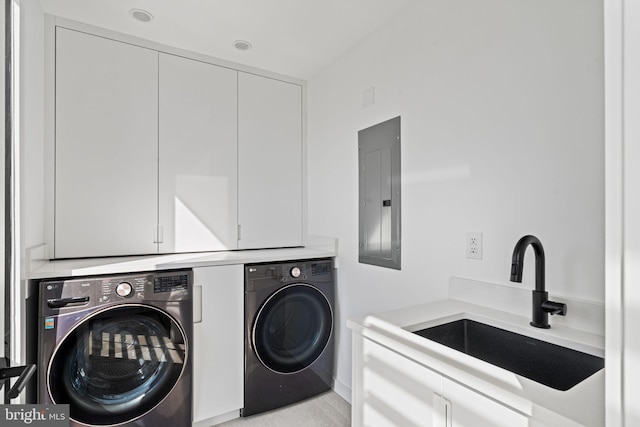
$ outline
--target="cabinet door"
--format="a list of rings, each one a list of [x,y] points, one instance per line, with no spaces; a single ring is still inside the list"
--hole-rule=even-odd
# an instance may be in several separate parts
[[[239,173],[238,222],[240,226],[239,249],[302,246],[302,94],[300,86],[260,76],[239,72],[238,79],[238,132]]]
[[[159,222],[163,233],[159,249],[163,253],[237,249],[237,71],[193,60],[161,53],[159,59]]]
[[[452,427],[526,427],[530,426],[528,417],[521,413],[462,385],[446,378],[443,378],[443,390],[446,397],[451,403],[451,409],[450,418]]]
[[[354,394],[358,395],[353,402],[359,407],[354,409],[353,425],[372,426],[414,426],[429,427],[436,426],[435,422],[439,419],[433,408],[434,397],[441,391],[442,383],[442,376],[438,373],[418,364],[371,340],[364,338],[362,342],[362,351],[360,355],[354,353],[354,358],[358,357],[362,366],[357,368],[359,384],[354,385]]]
[[[157,52],[127,44],[58,27],[56,31],[56,85],[55,174],[55,258],[157,253],[157,245],[154,241],[157,221],[157,141],[158,117],[157,94]]]
[[[243,329],[244,319],[244,298],[243,265],[229,265],[194,269],[194,282],[196,293],[194,300],[194,396],[194,423],[238,410],[243,407],[244,367]]]

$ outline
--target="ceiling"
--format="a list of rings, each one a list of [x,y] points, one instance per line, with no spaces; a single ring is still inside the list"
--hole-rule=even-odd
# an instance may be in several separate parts
[[[163,44],[303,79],[309,78],[347,52],[409,4],[420,0],[164,0],[40,0],[44,12],[154,41]],[[154,16],[153,22],[145,23],[133,19],[128,11],[135,8],[146,10]],[[237,40],[249,41],[253,47],[246,51],[237,50],[232,44]]]

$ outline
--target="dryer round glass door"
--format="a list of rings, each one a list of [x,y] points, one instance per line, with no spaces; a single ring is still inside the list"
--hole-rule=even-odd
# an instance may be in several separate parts
[[[70,404],[70,419],[89,425],[110,425],[123,423],[138,418],[154,408],[170,393],[182,374],[187,356],[185,332],[168,313],[152,307],[143,305],[126,305],[101,311],[77,325],[60,343],[49,363],[47,385],[53,403]]]
[[[263,365],[269,369],[278,373],[292,373],[300,371],[311,365],[322,353],[329,342],[333,327],[333,319],[331,307],[325,295],[313,286],[302,284],[294,284],[279,289],[266,300],[259,310],[254,320],[252,331],[252,343],[256,355]]]

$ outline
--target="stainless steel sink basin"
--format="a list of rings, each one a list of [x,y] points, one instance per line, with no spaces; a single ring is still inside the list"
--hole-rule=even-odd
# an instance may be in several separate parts
[[[463,319],[416,331],[414,333],[502,368],[557,390],[566,391],[595,373],[604,367],[604,359],[599,357],[508,331],[468,319]]]

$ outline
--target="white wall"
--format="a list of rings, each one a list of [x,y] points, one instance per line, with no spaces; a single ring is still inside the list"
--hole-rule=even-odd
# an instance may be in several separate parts
[[[434,0],[414,3],[390,23],[308,82],[308,228],[310,234],[339,237],[338,304],[338,389],[351,387],[351,339],[344,325],[347,318],[444,298],[450,275],[508,284],[512,250],[518,238],[529,233],[541,238],[546,251],[547,289],[553,294],[604,302],[603,37],[601,0]],[[402,118],[402,271],[395,271],[358,263],[358,210],[357,131],[400,114]],[[465,259],[465,236],[468,231],[483,232],[483,260]],[[525,260],[525,278],[522,287],[533,288],[533,257],[530,249]],[[375,106],[362,107],[362,91],[374,86]]]
[[[625,124],[624,118],[625,108],[625,96],[624,77],[629,71],[624,69],[625,62],[624,23],[629,3],[625,0],[611,0],[604,3],[605,37],[605,164],[605,259],[606,341],[605,345],[606,359],[606,426],[623,426],[625,409],[624,386],[639,382],[637,380],[625,381],[624,345],[625,341],[624,297],[627,289],[623,290],[624,256],[625,244],[624,231],[624,192],[625,188],[632,190],[634,186],[624,182]],[[629,404],[631,412],[638,405]],[[632,30],[634,25],[630,25],[625,29]],[[635,17],[631,12],[630,19]],[[640,183],[635,183],[636,188]],[[633,93],[628,94],[633,97]]]
[[[5,288],[6,284],[4,280],[5,274],[5,247],[4,243],[5,231],[5,223],[4,219],[0,223],[0,236],[2,236],[2,244],[0,244],[0,255],[3,261],[0,264],[0,276],[5,284],[4,286],[0,287],[0,330],[4,335],[5,331]],[[2,119],[0,125],[0,133],[4,142],[5,135],[5,98],[6,94],[5,87],[5,60],[3,60],[0,72],[0,88],[1,99],[0,112]],[[2,52],[2,56],[4,59],[6,54],[5,43],[6,40],[5,35],[5,7],[1,7],[0,14],[0,48]],[[0,186],[2,195],[0,201],[0,211],[4,216],[5,208],[5,172],[0,175]],[[4,165],[5,159],[5,145],[3,142],[0,147],[0,160]],[[5,357],[4,346],[4,340],[0,350],[0,358]]]
[[[624,0],[623,64],[623,124],[623,180],[624,192],[622,201],[624,209],[623,214],[623,267],[622,288],[623,304],[622,308],[623,329],[622,377],[623,407],[623,423],[628,427],[640,425],[640,409],[635,400],[640,394],[640,337],[636,328],[640,320],[640,289],[638,285],[640,277],[640,169],[637,162],[640,157],[640,123],[638,119],[640,112],[640,53],[637,46],[640,41],[640,2]]]
[[[21,58],[20,111],[22,118],[20,125],[21,141],[20,147],[21,173],[20,179],[21,215],[21,240],[22,250],[37,245],[41,245],[44,241],[44,171],[45,165],[44,156],[44,16],[39,0],[21,0],[21,25],[20,42]]]
[[[25,309],[26,287],[24,257],[25,249],[42,244],[44,240],[44,113],[44,15],[38,0],[18,0],[19,12],[19,69],[16,84],[16,94],[19,98],[16,105],[19,116],[18,121],[14,125],[18,140],[16,174],[16,212],[20,214],[16,218],[16,259],[19,277],[14,290],[14,334],[12,338],[12,358],[17,361],[25,361]]]
[[[640,153],[640,124],[637,119],[640,112],[640,53],[637,48],[640,38],[640,3],[634,0],[610,0],[605,2],[606,78],[606,291],[606,343],[607,365],[606,388],[607,426],[640,426],[640,410],[635,399],[640,393],[640,368],[637,362],[640,351],[640,338],[635,327],[640,320],[640,292],[638,285],[640,278],[640,197],[640,171],[637,166],[637,160]]]

